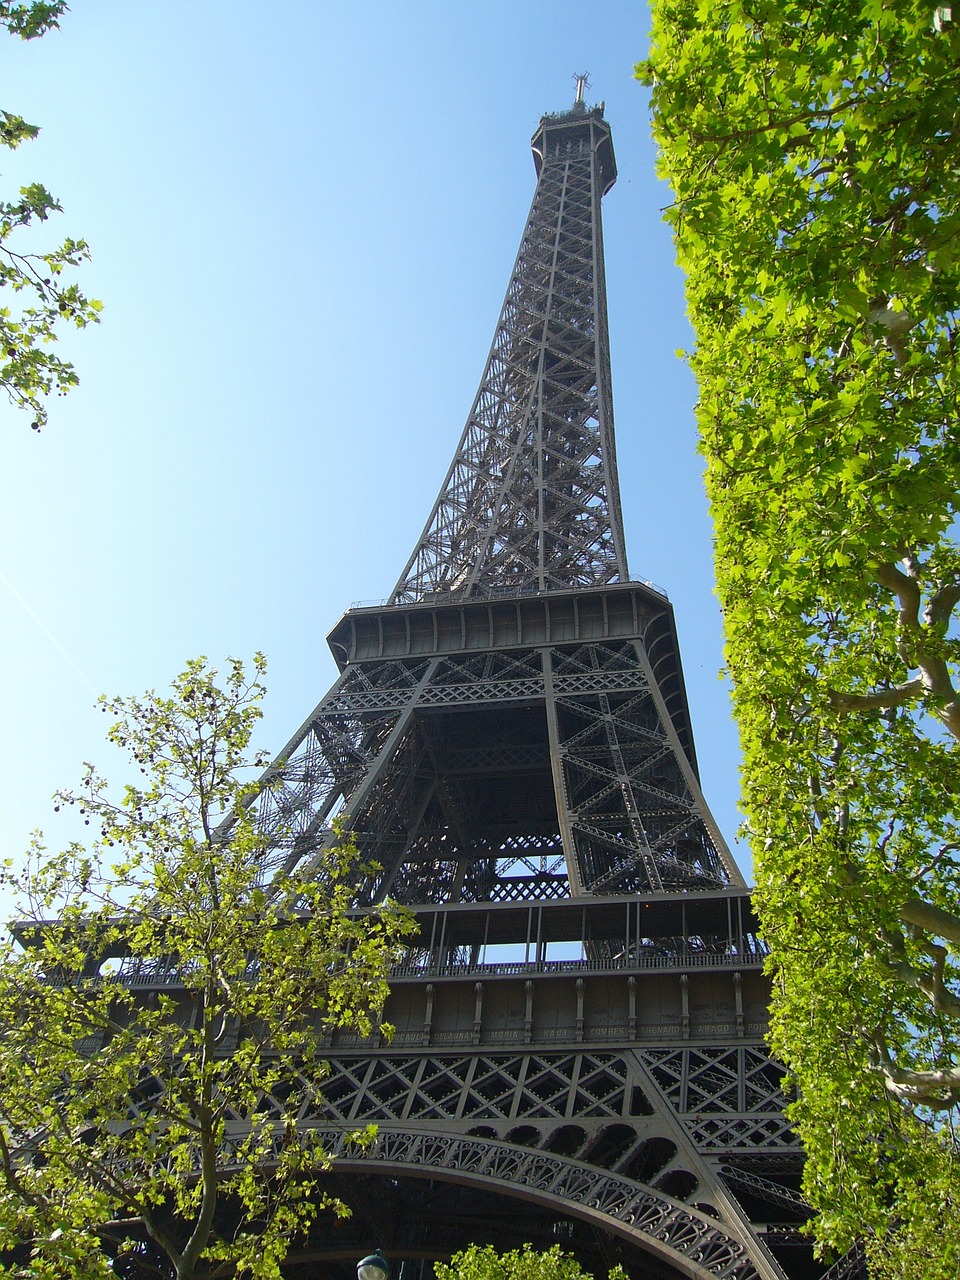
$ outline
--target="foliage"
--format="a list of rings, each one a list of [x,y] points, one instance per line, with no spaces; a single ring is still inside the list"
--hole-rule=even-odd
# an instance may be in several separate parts
[[[6,26],[11,33],[23,39],[31,39],[44,35],[50,28],[59,28],[59,19],[68,8],[64,0],[54,0],[50,3],[43,0],[31,0],[27,3],[20,3],[15,0],[0,0],[0,25]]]
[[[61,796],[100,831],[88,849],[77,844],[54,857],[36,840],[26,869],[6,872],[26,912],[0,968],[0,1275],[53,1278],[114,1276],[112,1257],[166,1256],[179,1280],[193,1276],[202,1260],[207,1275],[276,1277],[290,1239],[307,1228],[320,1207],[344,1208],[317,1191],[317,1176],[329,1163],[308,1118],[317,1115],[324,1072],[320,1039],[334,1027],[372,1034],[387,993],[386,977],[410,924],[405,912],[388,904],[372,915],[350,913],[356,878],[370,871],[347,839],[332,850],[315,882],[279,878],[268,889],[255,882],[264,843],[250,811],[259,784],[248,779],[250,737],[259,712],[263,660],[258,655],[252,680],[234,659],[221,686],[203,659],[191,662],[174,683],[172,695],[102,701],[115,718],[108,736],[138,764],[141,778],[116,800],[91,765],[80,793]],[[231,817],[229,842],[218,839],[217,825]]]
[[[434,1267],[437,1280],[592,1280],[572,1256],[562,1253],[558,1244],[543,1252],[536,1252],[530,1245],[500,1254],[491,1246],[472,1246],[454,1255],[449,1265],[436,1263]],[[619,1265],[610,1271],[610,1280],[626,1280],[626,1274]]]
[[[57,327],[66,322],[81,328],[100,319],[101,302],[86,298],[76,285],[63,281],[64,268],[77,266],[90,255],[86,242],[67,238],[58,248],[45,252],[19,252],[10,242],[38,222],[45,222],[51,213],[61,211],[61,206],[39,182],[22,187],[14,200],[0,200],[0,287],[17,296],[17,306],[0,306],[0,383],[13,403],[32,412],[34,429],[39,430],[48,420],[43,398],[55,391],[62,395],[79,381],[72,365],[45,349],[57,340]],[[41,0],[23,4],[0,0],[0,25],[24,40],[40,37],[59,24],[58,19],[68,9],[64,0],[46,4]],[[10,112],[0,111],[0,144],[12,150],[38,135],[39,129]]]
[[[717,572],[744,756],[744,808],[756,858],[757,901],[774,958],[773,1043],[800,1087],[794,1114],[808,1153],[806,1188],[819,1214],[815,1229],[827,1250],[843,1250],[863,1231],[874,1275],[931,1278],[960,1274],[960,1155],[955,1128],[960,1094],[960,824],[957,813],[960,726],[955,609],[960,597],[957,305],[960,300],[960,181],[957,170],[960,35],[948,9],[906,0],[656,1],[652,52],[637,74],[653,87],[654,130],[676,201],[670,209],[696,340],[692,363],[700,383],[699,423],[716,531]]]

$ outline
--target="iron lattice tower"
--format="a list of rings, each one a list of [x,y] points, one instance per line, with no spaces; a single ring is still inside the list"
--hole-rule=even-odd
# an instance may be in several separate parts
[[[808,1211],[798,1190],[801,1154],[784,1115],[783,1073],[763,1046],[767,990],[749,895],[701,795],[672,607],[662,592],[628,577],[615,458],[600,206],[617,173],[604,110],[578,103],[570,111],[543,117],[533,139],[537,186],[480,387],[435,506],[387,605],[349,610],[329,635],[340,676],[270,769],[258,815],[274,849],[265,877],[282,868],[319,869],[338,814],[383,869],[356,893],[359,910],[389,895],[414,907],[422,932],[405,965],[395,974],[386,1018],[397,1028],[391,1044],[339,1035],[331,1042],[323,1113],[304,1119],[325,1129],[336,1161],[330,1184],[355,1208],[354,1228],[324,1227],[287,1265],[292,1277],[382,1245],[390,1257],[420,1266],[470,1242],[564,1244],[599,1270],[621,1256],[635,1277],[805,1277],[819,1274],[797,1232]],[[380,1126],[377,1145],[359,1156],[344,1135],[368,1121]]]

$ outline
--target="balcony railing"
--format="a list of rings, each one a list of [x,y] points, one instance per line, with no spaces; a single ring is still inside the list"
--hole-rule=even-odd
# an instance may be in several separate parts
[[[759,969],[763,964],[765,955],[755,952],[702,952],[619,956],[603,959],[575,959],[530,961],[519,959],[494,962],[423,959],[397,964],[391,970],[390,978],[395,981],[443,978],[526,977],[548,975],[646,972],[655,970],[680,972],[691,969]],[[161,963],[126,959],[115,968],[98,975],[70,975],[51,973],[48,979],[53,985],[99,985],[107,981],[117,982],[128,988],[184,988],[190,984],[181,966],[166,967]],[[250,979],[256,978],[256,966],[251,964]]]

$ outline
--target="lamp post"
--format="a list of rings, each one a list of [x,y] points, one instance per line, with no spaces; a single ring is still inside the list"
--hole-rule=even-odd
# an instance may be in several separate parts
[[[357,1280],[390,1280],[390,1268],[379,1247],[374,1253],[363,1258],[357,1263]]]

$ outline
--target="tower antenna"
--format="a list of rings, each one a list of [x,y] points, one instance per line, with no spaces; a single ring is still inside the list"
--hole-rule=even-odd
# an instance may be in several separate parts
[[[576,74],[572,77],[576,83],[576,93],[574,105],[582,105],[584,101],[584,94],[586,90],[591,87],[589,79],[589,73]]]

